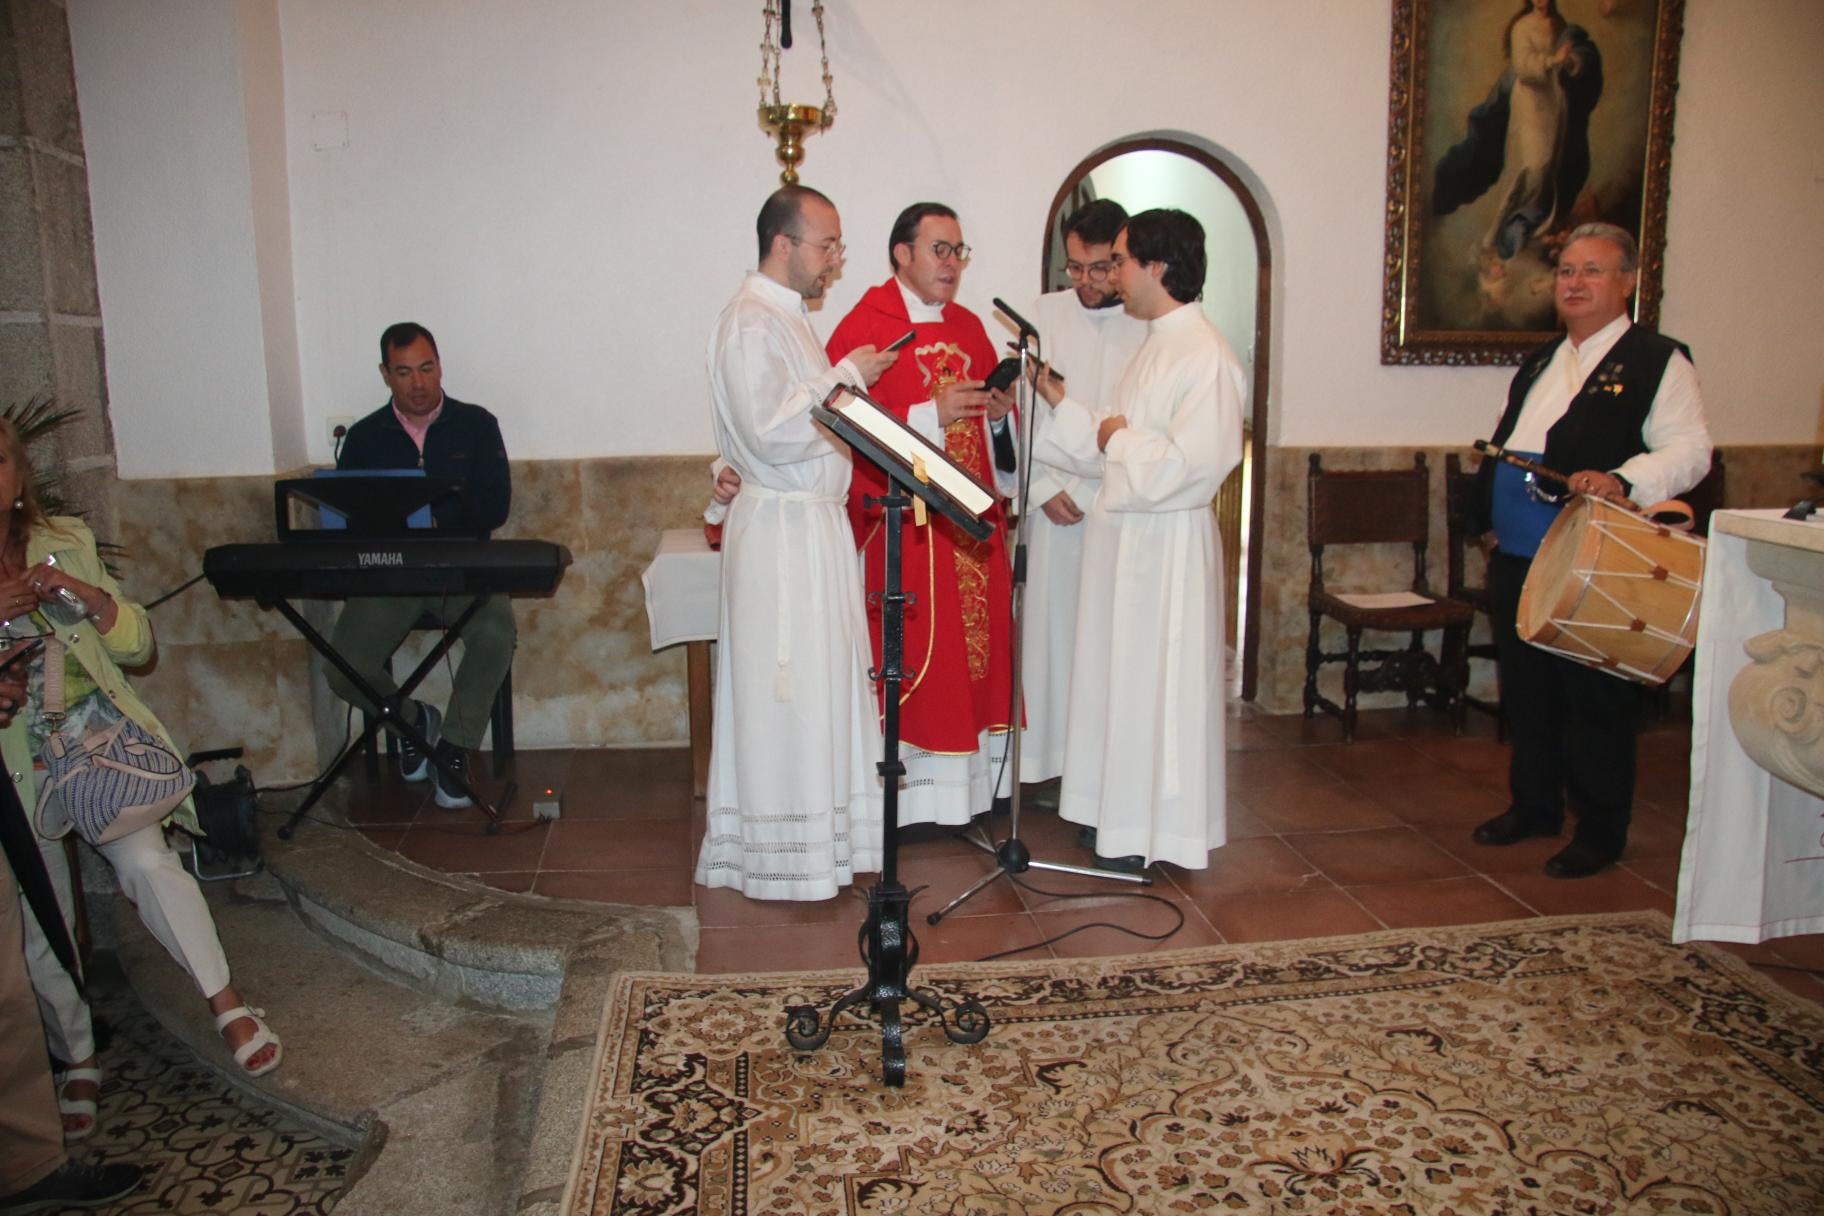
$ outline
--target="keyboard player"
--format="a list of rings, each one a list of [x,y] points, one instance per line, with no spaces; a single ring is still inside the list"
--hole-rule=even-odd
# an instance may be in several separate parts
[[[392,395],[388,402],[350,427],[337,456],[340,470],[423,469],[427,476],[462,478],[464,492],[431,506],[436,528],[482,539],[506,521],[511,497],[509,463],[497,421],[487,409],[446,396],[442,391],[440,359],[434,336],[420,324],[405,321],[388,327],[380,337],[380,372]],[[490,598],[462,632],[462,652],[445,710],[411,700],[400,711],[433,744],[438,764],[400,735],[399,772],[405,781],[433,780],[436,804],[451,809],[471,805],[468,793],[446,771],[466,779],[468,752],[480,744],[494,698],[511,664],[517,631],[509,598],[500,594]],[[350,598],[343,606],[331,644],[373,687],[391,698],[398,687],[384,666],[425,612],[452,622],[468,607],[469,597]],[[373,708],[333,666],[328,673],[331,690],[358,709]]]

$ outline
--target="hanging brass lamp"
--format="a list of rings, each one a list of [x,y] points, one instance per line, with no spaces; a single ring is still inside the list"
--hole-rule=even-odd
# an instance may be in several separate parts
[[[797,167],[804,157],[803,138],[832,126],[836,111],[824,29],[824,8],[822,0],[813,0],[812,10],[817,26],[826,96],[823,106],[781,103],[780,74],[782,50],[792,47],[790,0],[763,0],[764,29],[758,117],[762,129],[777,140],[777,159],[783,167],[779,180],[788,185],[798,182]]]

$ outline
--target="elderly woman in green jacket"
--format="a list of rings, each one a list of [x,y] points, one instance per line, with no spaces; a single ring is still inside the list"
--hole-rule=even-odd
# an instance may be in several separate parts
[[[122,596],[99,558],[93,536],[80,519],[46,516],[37,501],[23,444],[12,422],[0,418],[0,617],[16,648],[31,645],[30,637],[54,638],[61,646],[65,710],[60,729],[71,738],[125,716],[179,755],[169,733],[129,686],[119,666],[144,664],[155,648],[145,609]],[[166,826],[199,834],[193,801],[187,798],[161,824],[155,823],[96,846],[113,868],[145,925],[197,983],[237,1064],[253,1077],[277,1068],[283,1050],[258,1011],[248,1007],[230,982],[229,968],[202,892],[165,841]],[[79,1140],[94,1130],[100,1078],[89,1011],[27,908],[26,958],[52,1052],[71,1066],[57,1078],[67,1140]],[[0,755],[28,814],[33,816],[44,771],[40,758],[53,725],[44,718],[45,650],[28,659],[27,702],[0,734]],[[67,922],[73,919],[70,879],[62,840],[46,839],[43,823],[36,823],[46,864]]]

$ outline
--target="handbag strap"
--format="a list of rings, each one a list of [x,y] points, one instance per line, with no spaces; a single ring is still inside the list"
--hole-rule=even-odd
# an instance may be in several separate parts
[[[53,633],[45,639],[42,655],[42,682],[43,694],[41,713],[54,732],[66,715],[64,646],[59,638]]]

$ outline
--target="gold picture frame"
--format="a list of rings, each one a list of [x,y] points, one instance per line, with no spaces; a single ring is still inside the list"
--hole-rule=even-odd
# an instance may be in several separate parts
[[[1556,333],[1550,273],[1565,233],[1577,223],[1605,219],[1635,234],[1641,254],[1635,321],[1656,326],[1660,309],[1671,143],[1685,0],[1393,0],[1381,362],[1385,364],[1458,365],[1512,364]]]

